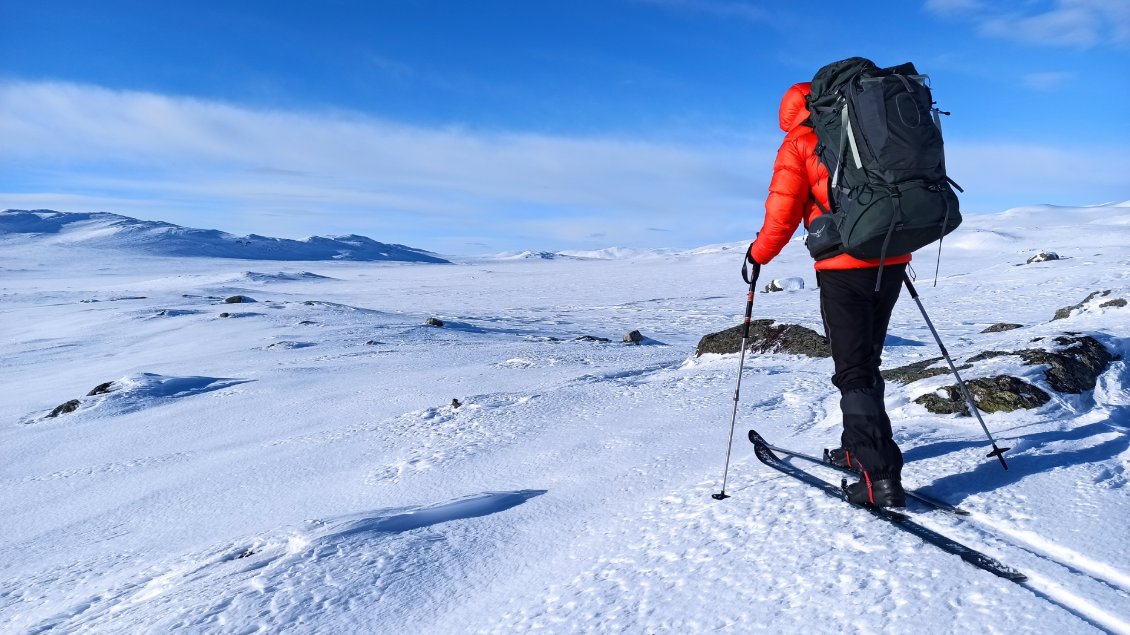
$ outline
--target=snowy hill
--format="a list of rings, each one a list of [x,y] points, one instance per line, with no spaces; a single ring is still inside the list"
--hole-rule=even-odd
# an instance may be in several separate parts
[[[933,287],[934,249],[916,255],[921,299],[967,381],[1008,373],[1049,394],[1037,408],[983,415],[1011,466],[1002,471],[974,418],[932,413],[915,400],[944,391],[949,375],[888,383],[886,403],[906,459],[905,484],[971,512],[965,518],[911,505],[914,520],[1026,573],[1023,585],[994,576],[760,463],[744,435],[752,427],[777,445],[816,454],[838,442],[840,422],[830,359],[780,354],[747,355],[724,502],[710,498],[721,487],[739,356],[693,353],[700,337],[740,322],[748,289],[738,275],[746,241],[687,250],[606,251],[602,257],[470,261],[457,268],[341,260],[255,265],[220,259],[138,255],[115,216],[62,222],[50,212],[9,214],[0,255],[0,385],[0,633],[610,633],[889,632],[1130,633],[1130,365],[1130,259],[1130,208],[1124,204],[1078,208],[1029,207],[968,219],[945,241],[938,286]],[[803,278],[803,288],[755,295],[754,316],[822,330],[811,260],[798,240],[762,271],[763,279]],[[1046,364],[1028,365],[1017,351],[1054,349],[1059,338],[1087,336],[1116,357],[1081,393],[1060,392]],[[928,362],[940,354],[915,304],[904,294],[892,317],[883,368]],[[106,247],[73,259],[70,238],[94,241],[106,235]],[[143,239],[179,230],[139,224]],[[839,473],[797,463],[836,485]],[[1060,260],[1026,263],[1038,251],[1055,251]],[[649,346],[620,342],[636,329]],[[985,332],[1003,321],[1015,328]]]
[[[428,252],[401,245],[380,243],[364,236],[311,237],[301,241],[254,235],[236,236],[221,231],[189,228],[163,222],[141,220],[109,213],[74,213],[39,210],[9,210],[0,211],[0,240],[26,240],[32,237],[43,244],[86,246],[171,256],[230,258],[258,260],[301,261],[334,260],[373,261],[400,261],[430,263],[448,262]]]

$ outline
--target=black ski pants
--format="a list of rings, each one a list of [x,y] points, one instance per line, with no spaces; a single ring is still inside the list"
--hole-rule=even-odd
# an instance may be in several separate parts
[[[884,405],[884,382],[879,371],[884,342],[891,314],[901,289],[906,265],[887,265],[883,270],[880,290],[875,292],[878,268],[818,271],[821,311],[836,371],[831,380],[841,393],[840,405],[843,419],[842,445],[850,454],[854,466],[858,461],[872,481],[888,478],[900,479],[903,460],[901,451],[893,439],[892,427]]]

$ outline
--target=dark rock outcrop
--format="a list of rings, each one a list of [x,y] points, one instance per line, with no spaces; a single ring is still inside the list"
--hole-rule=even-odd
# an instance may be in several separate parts
[[[1117,307],[1124,307],[1128,304],[1127,300],[1120,298],[1101,303],[1099,306],[1100,308]]]
[[[1025,349],[1017,352],[999,351],[986,351],[968,358],[967,362],[972,363],[992,358],[1009,355],[1019,356],[1026,365],[1049,365],[1044,375],[1050,387],[1058,392],[1076,394],[1094,389],[1098,377],[1107,369],[1114,358],[1101,343],[1090,336],[1069,335],[1058,336],[1053,341],[1061,347],[1058,351],[1050,351],[1042,349]]]
[[[440,328],[444,327],[444,322],[434,317],[430,317],[425,320],[425,325]]]
[[[1048,251],[1041,251],[1028,259],[1026,264],[1048,261],[1059,260],[1060,256],[1054,252]]]
[[[802,355],[813,357],[830,357],[831,353],[826,337],[806,327],[790,324],[775,325],[771,318],[751,321],[747,350],[757,353],[780,353]],[[696,357],[707,353],[728,354],[738,352],[741,346],[744,325],[740,324],[731,328],[704,336],[700,341],[696,350]]]
[[[1111,290],[1106,290],[1102,291],[1095,291],[1091,293],[1080,303],[1070,306],[1059,308],[1055,313],[1052,321],[1068,318],[1074,310],[1083,308],[1088,302],[1097,297],[1107,297],[1111,292]]]
[[[935,357],[892,369],[880,371],[883,379],[887,381],[895,381],[907,384],[927,378],[950,373],[948,366],[934,368],[930,367],[943,360],[943,357]]]
[[[224,300],[224,303],[232,304],[233,303],[252,303],[256,301],[248,296],[240,295],[235,295],[229,297]]]
[[[45,418],[54,418],[64,414],[73,412],[80,406],[81,402],[77,399],[72,399],[53,409]]]
[[[1016,354],[1012,352],[1006,351],[989,350],[972,356],[966,360],[969,364],[993,358]]]
[[[1022,328],[1024,325],[1012,323],[997,323],[986,328],[980,333],[989,333],[1002,332]]]
[[[1002,412],[1010,412],[1020,409],[1029,409],[1038,407],[1050,401],[1050,396],[1040,389],[1018,378],[1006,375],[975,379],[964,382],[979,410],[987,413]],[[968,407],[957,384],[940,388],[944,396],[934,393],[929,393],[916,398],[915,402],[925,406],[928,411],[937,414],[949,414],[958,413],[970,417]]]
[[[102,394],[106,394],[113,391],[113,381],[100,384],[87,393],[87,396],[93,396]]]
[[[1059,392],[1077,394],[1094,389],[1098,378],[1109,366],[1114,358],[1101,343],[1090,336],[1059,336],[1054,341],[1064,348],[1054,352],[1038,349],[1031,349],[1018,352],[1025,363],[1031,365],[1046,364],[1050,367],[1044,373],[1050,387]]]
[[[576,341],[603,342],[610,342],[609,338],[590,336],[592,335],[581,335],[573,339]],[[553,340],[556,338],[551,338],[549,339]]]
[[[638,345],[642,342],[644,338],[641,333],[637,330],[633,330],[625,335],[623,338],[623,342],[628,343],[632,343]]]

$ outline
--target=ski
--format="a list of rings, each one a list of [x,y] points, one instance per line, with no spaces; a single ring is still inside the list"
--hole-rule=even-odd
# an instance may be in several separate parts
[[[906,489],[906,495],[934,509],[960,516],[966,516],[971,515],[968,511],[922,493],[916,490]],[[849,468],[838,466],[825,459],[765,443],[769,450],[830,468],[846,474],[857,476],[859,474]]]
[[[1022,573],[977,550],[973,549],[917,523],[907,515],[890,510],[856,505],[846,500],[840,487],[826,481],[781,459],[774,453],[770,444],[754,430],[750,430],[748,436],[755,449],[756,456],[764,464],[785,474],[824,491],[827,495],[844,501],[859,509],[868,511],[873,515],[949,553],[957,556],[976,567],[1005,579],[1018,583],[1026,581],[1027,577]]]

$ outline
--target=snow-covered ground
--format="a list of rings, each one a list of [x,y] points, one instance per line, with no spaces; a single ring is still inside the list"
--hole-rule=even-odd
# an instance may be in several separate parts
[[[777,444],[815,453],[838,442],[838,398],[830,384],[831,360],[758,354],[747,357],[726,500],[712,500],[721,485],[739,356],[692,356],[699,337],[736,324],[745,305],[740,243],[696,249],[452,260],[457,264],[256,261],[143,255],[130,250],[7,233],[0,245],[0,632],[418,633],[969,632],[1130,632],[1130,369],[1116,360],[1093,392],[1069,396],[1050,391],[1040,371],[1011,356],[995,358],[962,373],[966,379],[1008,371],[1051,392],[1053,401],[1037,410],[984,416],[1001,445],[1012,446],[1007,473],[993,460],[976,419],[930,414],[912,398],[949,383],[947,376],[888,388],[888,406],[906,456],[905,482],[973,512],[964,520],[912,509],[921,522],[1027,573],[1024,586],[997,578],[759,463],[743,436],[751,426]],[[1130,207],[1122,204],[1085,208],[1034,207],[970,218],[946,242],[938,286],[932,287],[933,250],[918,254],[918,291],[956,360],[987,350],[1017,350],[1065,332],[1092,334],[1118,356],[1130,353],[1130,307],[1092,306],[1051,323],[1054,312],[1100,289],[1130,299]],[[805,288],[757,295],[753,315],[820,329],[812,264],[798,242],[764,270],[764,280],[801,277]],[[905,294],[893,316],[885,368],[933,357],[938,351],[914,303]],[[1024,265],[1039,250],[1054,250],[1063,260]],[[997,321],[1024,324],[1020,330],[980,334]],[[636,328],[647,338],[638,347],[620,340]],[[74,411],[47,419],[52,409],[74,398]],[[224,304],[237,293],[255,302]],[[804,466],[837,483],[838,474]],[[86,396],[106,381],[111,391]]]

